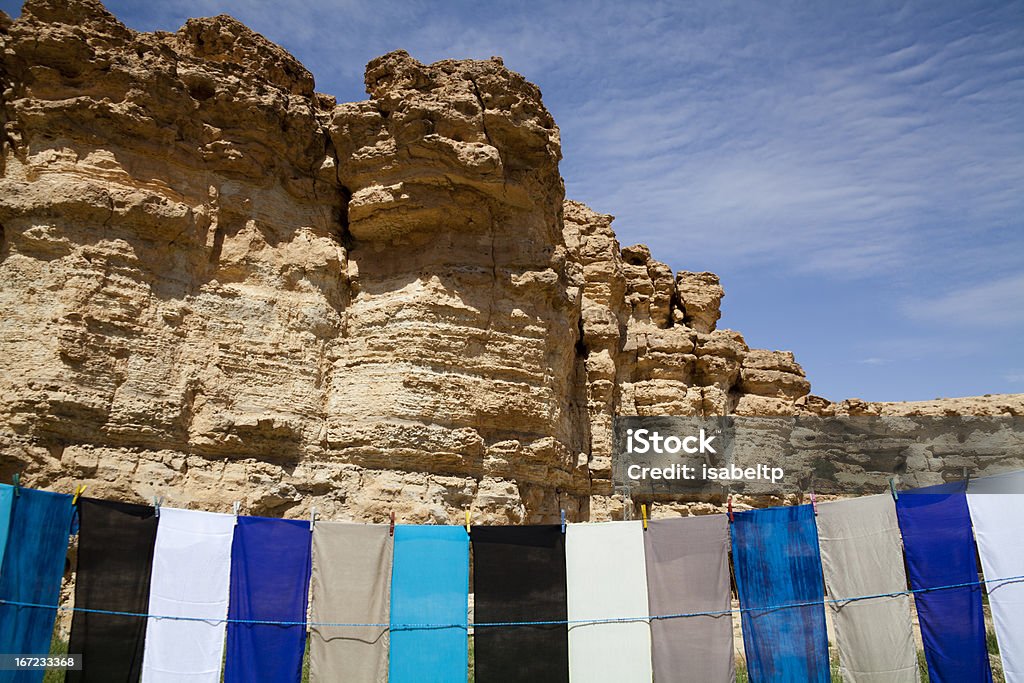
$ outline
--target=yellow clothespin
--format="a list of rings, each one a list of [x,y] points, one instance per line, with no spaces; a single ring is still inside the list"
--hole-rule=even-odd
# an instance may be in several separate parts
[[[72,502],[72,506],[77,505],[80,497],[85,491],[88,485],[81,484],[76,487]]]
[[[641,509],[643,525],[643,529],[646,531],[648,528],[647,507],[646,504],[642,504]]]
[[[471,526],[471,512],[468,507],[465,511],[465,526],[467,534],[471,533],[470,532]]]

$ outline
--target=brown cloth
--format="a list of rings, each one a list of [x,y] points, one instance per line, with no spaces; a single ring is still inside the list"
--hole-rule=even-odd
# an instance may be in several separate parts
[[[370,525],[343,523],[317,522],[313,532],[311,595],[311,622],[386,624],[380,627],[312,626],[310,630],[310,680],[314,683],[384,683],[388,677],[390,594],[394,543],[387,525]]]
[[[656,616],[684,613],[726,611],[730,609],[730,587],[728,522],[725,514],[651,521],[644,535],[650,614]],[[735,679],[732,614],[727,613],[714,616],[682,617],[671,619],[651,619],[654,682],[659,683],[732,683]]]

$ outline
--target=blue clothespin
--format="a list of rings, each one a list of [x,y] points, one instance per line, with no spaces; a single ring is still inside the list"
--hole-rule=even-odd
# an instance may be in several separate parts
[[[561,509],[561,530],[562,534],[566,534],[566,513],[564,509]]]
[[[898,501],[898,495],[897,491],[895,487],[895,483],[894,478],[890,478],[889,481],[890,492],[894,501]]]
[[[162,504],[163,497],[154,495],[153,499],[154,513],[154,518],[159,518],[160,514],[160,508]]]
[[[16,473],[12,475],[12,479],[14,490],[14,494],[16,497],[20,497],[20,473]]]

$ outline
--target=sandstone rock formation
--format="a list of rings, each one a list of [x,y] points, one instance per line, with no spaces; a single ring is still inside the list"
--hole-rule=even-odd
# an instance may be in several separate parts
[[[554,521],[563,507],[573,521],[622,514],[610,485],[611,421],[614,414],[772,414],[912,410],[888,405],[832,404],[815,397],[792,353],[749,349],[739,333],[717,328],[723,289],[713,273],[674,272],[641,245],[620,247],[610,218],[564,198],[559,132],[537,88],[496,59],[421,64],[402,51],[379,57],[366,67],[367,101],[341,104],[314,90],[313,76],[289,54],[228,16],[190,20],[174,34],[132,32],[94,0],[28,0],[18,21],[0,14],[0,478],[24,470],[26,484],[68,491],[83,481],[93,495],[228,510],[236,499],[249,514],[304,516],[314,504],[325,518],[383,521],[394,509],[402,522],[458,521],[467,506],[482,524]],[[1024,400],[997,399],[998,409],[1021,415]]]

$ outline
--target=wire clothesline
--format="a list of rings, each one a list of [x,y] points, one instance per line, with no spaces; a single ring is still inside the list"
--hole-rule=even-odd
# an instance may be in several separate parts
[[[962,583],[860,596],[766,606],[648,616],[569,620],[519,621],[496,622],[433,624],[428,623],[414,624],[323,622],[217,618],[163,615],[41,604],[0,599],[0,604],[22,607],[126,617],[225,624],[260,625],[290,627],[328,628],[357,627],[386,629],[390,631],[439,629],[455,629],[548,626],[576,626],[657,621],[683,618],[720,616],[750,612],[769,612],[784,609],[818,606],[824,604],[846,604],[860,601],[985,585],[990,591],[1003,585],[1024,581],[1024,574],[1005,578]]]

